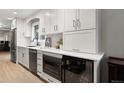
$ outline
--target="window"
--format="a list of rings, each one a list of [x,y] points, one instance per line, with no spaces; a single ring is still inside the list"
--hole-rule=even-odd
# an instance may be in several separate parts
[[[34,22],[36,23],[32,23],[32,37],[31,39],[33,42],[36,38],[37,41],[38,37],[39,24],[38,22]]]

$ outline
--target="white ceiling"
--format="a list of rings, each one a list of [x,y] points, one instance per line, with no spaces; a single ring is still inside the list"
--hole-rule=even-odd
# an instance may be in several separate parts
[[[16,17],[25,18],[38,11],[40,9],[0,9],[0,19],[4,19]],[[17,12],[16,16],[14,13],[13,15],[13,12]]]
[[[11,22],[12,21],[7,19],[9,18],[15,18],[13,17],[25,18],[31,15],[39,10],[40,9],[0,9],[0,25],[3,25],[7,27],[10,27]],[[17,14],[14,14],[15,11]]]

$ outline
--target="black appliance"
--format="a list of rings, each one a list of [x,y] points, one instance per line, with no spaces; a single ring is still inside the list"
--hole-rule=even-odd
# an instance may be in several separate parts
[[[37,74],[37,50],[31,49],[29,49],[29,69],[32,73]]]
[[[9,51],[10,49],[9,45],[9,41],[5,41],[4,46],[4,51]]]
[[[16,62],[16,28],[12,30],[11,33],[11,37],[10,48],[11,56],[11,60],[12,62]]]
[[[9,41],[0,41],[0,51],[9,51],[10,49],[9,45]]]
[[[109,56],[108,65],[108,73],[109,71],[108,76],[109,76],[108,79],[109,81],[107,82],[112,83],[124,83],[124,58],[110,57]]]
[[[55,78],[56,78],[56,79],[61,81],[61,67],[62,59],[62,55],[55,54],[53,53],[49,53],[45,52],[44,54],[43,52],[43,72],[44,72],[49,75]]]
[[[89,83],[93,82],[93,62],[92,60],[88,60],[74,57],[69,56],[65,56],[64,54],[63,58],[62,73],[62,82],[67,83]]]

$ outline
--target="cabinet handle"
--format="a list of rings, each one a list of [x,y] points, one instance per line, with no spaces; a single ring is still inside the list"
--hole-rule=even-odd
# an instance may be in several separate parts
[[[81,23],[79,19],[77,19],[77,26],[80,30],[81,24]]]
[[[73,27],[75,27],[75,20],[73,20]]]
[[[55,24],[54,26],[54,32],[55,30]]]
[[[56,25],[56,31],[58,31],[58,25]]]
[[[73,20],[73,26],[76,30],[76,22],[77,21]]]
[[[78,49],[71,49],[74,51],[81,51]]]

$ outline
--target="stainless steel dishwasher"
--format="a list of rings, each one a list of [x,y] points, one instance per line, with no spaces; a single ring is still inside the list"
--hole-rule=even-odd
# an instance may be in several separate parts
[[[34,73],[35,74],[37,74],[37,50],[31,49],[29,49],[29,67],[30,71]]]

